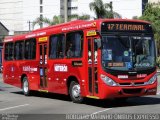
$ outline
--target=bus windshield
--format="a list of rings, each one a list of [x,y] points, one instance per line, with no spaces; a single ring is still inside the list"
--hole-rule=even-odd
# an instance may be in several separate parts
[[[106,68],[114,70],[121,70],[125,71],[130,70],[145,70],[149,68],[151,68],[155,66],[155,47],[153,37],[148,35],[138,36],[129,36],[115,35],[112,35],[108,36],[103,36],[102,39],[102,64],[104,68]]]

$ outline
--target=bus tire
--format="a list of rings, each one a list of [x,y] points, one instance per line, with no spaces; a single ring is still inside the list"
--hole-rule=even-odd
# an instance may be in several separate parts
[[[79,83],[78,83],[74,81],[73,81],[70,83],[69,92],[71,100],[75,103],[81,103],[83,101],[83,97],[81,95],[80,87]]]
[[[29,84],[28,79],[29,78],[25,77],[23,79],[22,87],[23,93],[25,96],[29,96],[30,94]]]

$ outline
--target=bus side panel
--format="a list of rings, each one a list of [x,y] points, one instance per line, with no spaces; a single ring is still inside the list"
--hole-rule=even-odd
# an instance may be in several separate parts
[[[6,61],[4,62],[3,63],[3,68],[6,68],[4,69],[3,70],[3,79],[4,83],[6,83],[12,85],[14,84],[14,79],[13,81],[12,76],[13,74],[11,70],[12,66],[12,62],[8,62]]]
[[[21,80],[20,76],[22,77],[22,75],[27,77],[29,82],[29,86],[31,90],[38,90],[40,86],[39,87],[40,83],[40,78],[38,64],[40,62],[38,62],[34,60],[29,60],[31,61],[23,62],[18,66],[16,66],[20,68],[19,70],[19,74],[17,70],[17,74],[18,73],[16,78],[19,78],[18,82],[19,81],[20,83],[22,79]]]
[[[27,77],[29,81],[31,91],[32,90],[38,90],[39,88],[39,78],[40,80],[39,74],[39,70],[37,66],[37,62],[35,61],[28,62],[22,61],[18,61],[16,62],[5,62],[5,64],[3,64],[3,65],[5,69],[3,71],[3,77],[4,83],[5,83],[21,88],[22,86],[22,79],[24,78],[21,78],[25,76]]]
[[[48,88],[50,92],[65,94],[68,94],[68,90],[67,81],[69,77],[75,77],[78,81],[80,84],[81,86],[82,84],[82,82],[84,75],[85,77],[84,73],[84,69],[81,65],[81,67],[73,67],[72,65],[72,61],[77,61],[75,60],[68,59],[66,60],[62,59],[64,60],[58,60],[58,63],[57,60],[49,60],[49,68],[48,77],[50,80],[48,82]],[[71,78],[70,80],[72,80]]]
[[[12,66],[13,72],[12,70],[13,73],[12,78],[14,82],[14,84],[13,85],[17,87],[21,88],[22,84],[21,83],[21,78],[22,70],[20,66],[21,66],[22,63],[23,65],[22,61],[15,61],[17,62],[13,62]]]

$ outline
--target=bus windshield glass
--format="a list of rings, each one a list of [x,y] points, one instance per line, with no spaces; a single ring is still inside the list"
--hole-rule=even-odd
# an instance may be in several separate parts
[[[104,68],[106,68],[114,70],[121,70],[125,71],[130,70],[146,70],[146,69],[155,67],[155,47],[153,37],[149,35],[137,36],[133,35],[129,36],[117,35],[103,35],[102,38],[102,64]]]

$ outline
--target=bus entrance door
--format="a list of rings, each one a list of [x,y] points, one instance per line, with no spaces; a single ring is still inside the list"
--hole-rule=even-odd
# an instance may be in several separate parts
[[[98,50],[96,40],[96,38],[90,37],[88,39],[88,83],[89,93],[90,93],[89,97],[91,97],[98,98],[96,97],[98,93],[98,85],[97,70],[97,66]]]
[[[46,43],[43,43],[39,44],[39,54],[40,52],[39,59],[39,64],[40,78],[40,88],[43,89],[47,88],[47,44]]]

